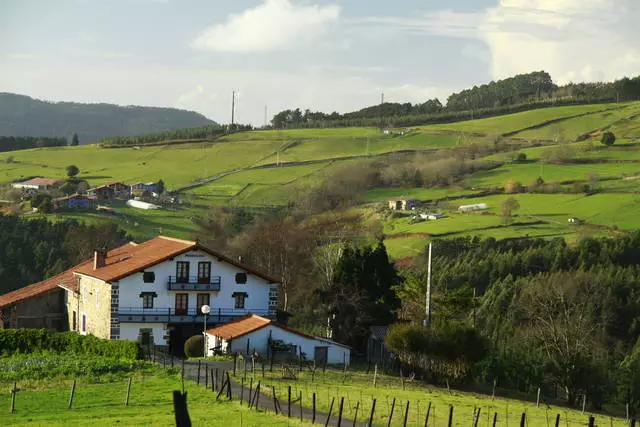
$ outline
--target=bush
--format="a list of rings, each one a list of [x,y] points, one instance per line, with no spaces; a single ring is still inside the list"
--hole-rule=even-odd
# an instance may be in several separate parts
[[[601,143],[607,146],[610,146],[614,144],[616,140],[615,134],[612,132],[608,131],[603,133],[601,139]]]
[[[186,356],[190,358],[193,357],[203,357],[204,351],[204,337],[201,335],[194,335],[186,340],[184,347],[184,352]]]
[[[6,355],[17,354],[25,354],[37,352],[50,352],[60,354],[69,354],[99,356],[130,360],[143,359],[144,354],[139,342],[101,339],[90,335],[82,335],[72,332],[54,332],[43,329],[2,329],[0,333],[0,354]]]
[[[518,153],[515,160],[518,162],[523,162],[527,160],[527,156],[526,153],[521,152],[519,153]]]

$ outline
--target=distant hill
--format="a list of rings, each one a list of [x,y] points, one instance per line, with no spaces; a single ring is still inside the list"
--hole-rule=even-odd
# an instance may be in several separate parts
[[[109,137],[162,132],[176,129],[214,125],[215,122],[196,112],[167,108],[132,106],[121,106],[110,104],[86,104],[70,102],[51,102],[38,100],[27,96],[9,93],[0,93],[0,136],[66,137],[70,140],[73,133],[78,134],[80,144],[86,144]]]

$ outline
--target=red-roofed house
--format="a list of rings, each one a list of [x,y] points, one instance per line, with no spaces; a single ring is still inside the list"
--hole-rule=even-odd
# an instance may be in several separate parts
[[[23,182],[19,182],[11,184],[12,188],[27,190],[46,190],[48,189],[59,181],[59,179],[49,178],[36,177]]]
[[[243,353],[247,354],[255,352],[268,355],[270,351],[270,344],[274,341],[280,341],[294,349],[297,356],[303,355],[308,360],[314,360],[317,365],[350,363],[350,347],[338,343],[325,338],[318,337],[297,331],[275,322],[274,320],[253,314],[249,314],[230,322],[206,331],[208,355],[213,355],[216,350],[228,353]]]
[[[110,251],[95,251],[94,258],[69,270],[75,281],[61,281],[55,286],[64,289],[69,329],[103,338],[114,339],[139,340],[146,344],[171,345],[176,352],[181,352],[184,339],[203,332],[204,314],[200,311],[203,304],[211,307],[208,324],[218,325],[251,313],[275,318],[279,284],[277,280],[249,266],[239,263],[196,242],[160,236],[140,244],[129,243]],[[0,297],[0,308],[21,301],[21,289]],[[44,281],[30,286],[31,292],[43,294],[50,290],[51,282]]]

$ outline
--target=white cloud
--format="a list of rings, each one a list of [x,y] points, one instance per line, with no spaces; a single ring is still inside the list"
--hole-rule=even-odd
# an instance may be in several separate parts
[[[272,51],[288,49],[304,41],[308,41],[320,35],[329,25],[339,19],[341,11],[339,6],[298,5],[289,0],[265,0],[263,4],[238,14],[229,15],[227,21],[209,28],[193,41],[192,46],[197,49],[219,52],[247,53]]]

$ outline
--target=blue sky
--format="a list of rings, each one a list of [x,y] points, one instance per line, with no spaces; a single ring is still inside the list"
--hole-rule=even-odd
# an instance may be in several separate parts
[[[287,107],[345,112],[377,103],[383,90],[387,101],[417,103],[436,96],[445,102],[450,92],[510,75],[544,69],[550,72],[557,82],[607,80],[640,73],[640,32],[635,24],[640,18],[638,0],[183,0],[0,0],[0,91],[23,93],[40,99],[179,107],[198,111],[219,122],[229,122],[231,90],[238,91],[237,119],[262,125],[266,105],[270,115]]]

